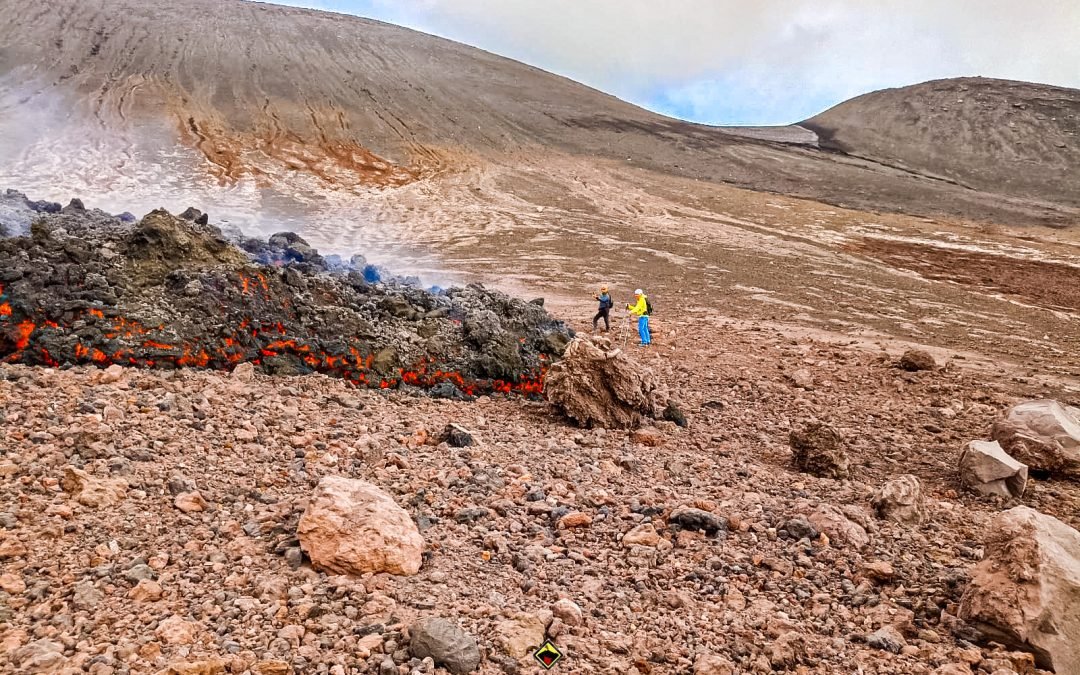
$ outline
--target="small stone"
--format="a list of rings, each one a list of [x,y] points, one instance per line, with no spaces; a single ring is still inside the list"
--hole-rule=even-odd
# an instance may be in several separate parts
[[[26,590],[26,585],[21,576],[13,573],[5,573],[0,576],[0,590],[12,595],[18,595],[22,593]]]
[[[678,508],[671,513],[668,519],[669,525],[688,530],[695,530],[702,531],[709,535],[727,530],[727,521],[709,512],[694,508]]]
[[[457,675],[474,671],[479,665],[481,657],[476,640],[452,621],[436,617],[421,620],[410,628],[409,651],[413,657],[421,659],[430,658],[438,665]]]
[[[284,555],[287,563],[291,569],[295,570],[300,568],[303,564],[304,558],[303,550],[299,547],[290,547],[285,550]]]
[[[63,654],[64,648],[62,644],[46,639],[39,639],[16,649],[10,656],[11,660],[18,668],[20,673],[52,673],[57,671],[65,661]]]
[[[835,429],[822,423],[812,423],[802,428],[791,432],[789,439],[794,464],[799,471],[826,478],[840,479],[848,477],[849,460],[845,451],[843,438]]]
[[[125,373],[124,368],[116,364],[108,366],[99,376],[98,381],[103,384],[112,384],[120,381]]]
[[[532,650],[540,646],[545,641],[546,628],[542,621],[533,614],[521,613],[510,619],[499,622],[495,627],[496,640],[504,652],[516,659],[521,659],[529,655]]]
[[[637,545],[654,547],[659,543],[661,538],[651,523],[645,523],[632,529],[623,536],[622,543],[623,547],[629,547]]]
[[[867,643],[870,647],[899,654],[901,650],[907,643],[895,626],[887,625],[882,627],[867,637]]]
[[[651,427],[645,427],[631,431],[631,440],[636,443],[650,447],[658,447],[664,443],[664,436],[658,429]]]
[[[7,537],[0,540],[0,560],[23,557],[29,552],[26,546],[19,540],[13,537]]]
[[[156,578],[156,573],[154,569],[148,565],[140,563],[133,566],[125,573],[125,578],[129,581],[136,584],[144,580],[151,580]]]
[[[475,443],[475,434],[471,431],[460,425],[452,423],[447,425],[443,432],[443,438],[451,447],[462,448],[473,446]]]
[[[211,660],[188,662],[178,662],[170,664],[165,670],[160,671],[158,675],[224,675],[226,666],[225,662],[218,659],[211,659]]]
[[[720,656],[709,654],[702,654],[695,659],[694,666],[693,675],[735,675],[735,668],[732,662]]]
[[[790,519],[785,523],[784,528],[792,538],[797,540],[804,539],[814,540],[818,537],[819,533],[817,529],[803,516],[797,516]]]
[[[89,508],[101,508],[113,506],[123,500],[127,492],[128,486],[126,480],[119,478],[111,478],[103,479],[90,476],[87,472],[68,466],[65,471],[61,486],[64,491],[72,494],[77,502]]]
[[[927,370],[934,370],[937,366],[935,359],[928,351],[913,349],[905,352],[901,357],[899,361],[899,365],[902,369],[912,372]]]
[[[564,598],[557,601],[551,607],[552,614],[568,626],[579,626],[583,621],[583,613],[580,607],[572,601]]]
[[[872,502],[876,515],[880,518],[886,519],[905,524],[915,525],[924,523],[928,517],[924,502],[921,484],[917,477],[910,475],[904,475],[887,482],[875,493]]]
[[[176,615],[174,615],[161,622],[155,632],[156,637],[166,643],[172,645],[179,645],[190,644],[194,641],[198,628],[196,624],[187,621]]]
[[[374,485],[363,481],[328,475],[321,480],[299,522],[297,533],[300,544],[316,568],[340,574],[388,573],[402,575],[416,575],[421,565],[424,542],[412,518],[387,494]]]
[[[153,602],[161,599],[163,592],[162,586],[152,579],[142,579],[128,592],[127,597],[137,602]]]
[[[807,390],[813,390],[815,381],[813,375],[808,369],[799,369],[786,375],[787,378],[795,387]]]
[[[886,561],[873,561],[863,565],[860,569],[863,576],[875,582],[885,582],[890,581],[895,578],[895,571],[892,565]]]
[[[182,512],[187,513],[201,512],[207,510],[208,504],[199,491],[185,492],[177,494],[174,500],[174,506]]]
[[[592,518],[587,514],[580,512],[571,512],[561,517],[558,522],[559,529],[566,529],[581,528],[590,526],[592,522]]]
[[[78,609],[93,610],[104,598],[104,593],[97,589],[91,581],[78,583],[73,590],[72,606]]]
[[[254,365],[249,362],[244,362],[235,367],[231,374],[231,378],[240,382],[251,382],[254,378]]]

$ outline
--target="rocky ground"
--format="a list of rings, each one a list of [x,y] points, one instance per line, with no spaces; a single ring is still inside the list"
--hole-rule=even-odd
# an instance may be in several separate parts
[[[762,328],[710,328],[676,360],[660,339],[655,350],[634,352],[681,401],[691,421],[686,429],[666,421],[636,432],[575,429],[543,404],[497,394],[470,403],[437,400],[397,390],[369,391],[323,375],[279,377],[240,373],[0,366],[0,520],[0,628],[5,672],[174,673],[434,673],[433,663],[413,657],[408,647],[422,620],[445,617],[476,638],[482,658],[477,672],[536,672],[527,649],[547,634],[565,654],[557,673],[1033,673],[1032,657],[979,642],[977,633],[955,617],[972,569],[983,554],[988,518],[1019,501],[973,495],[957,480],[957,456],[967,440],[989,437],[992,423],[1008,405],[1022,399],[1070,394],[1023,378],[989,378],[955,359],[939,370],[907,372],[891,354]],[[296,540],[297,521],[321,477],[335,475],[363,479],[381,488],[412,516],[424,540],[423,564],[415,576],[338,576],[314,570]],[[793,467],[788,434],[812,420],[826,421],[840,432],[850,461],[847,479],[816,478]],[[900,474],[916,475],[927,498],[928,523],[911,526],[874,517],[873,492]],[[1030,482],[1023,503],[1080,527],[1080,484],[1044,477]],[[439,438],[449,422],[472,430],[477,445],[457,449]]]

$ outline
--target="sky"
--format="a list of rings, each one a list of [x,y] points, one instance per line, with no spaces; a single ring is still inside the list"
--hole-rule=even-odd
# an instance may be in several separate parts
[[[946,77],[967,76],[998,77],[1080,88],[1080,0],[273,0],[277,4],[307,7],[373,18],[455,40],[562,75],[660,113],[705,124],[785,124],[800,121],[842,101],[870,91]]]

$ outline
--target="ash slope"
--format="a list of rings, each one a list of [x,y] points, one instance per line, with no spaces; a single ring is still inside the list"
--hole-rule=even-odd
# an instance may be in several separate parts
[[[743,136],[659,116],[563,78],[470,47],[382,23],[327,13],[231,0],[191,0],[180,5],[159,0],[55,0],[31,9],[13,0],[0,0],[7,21],[0,29],[0,93],[8,91],[5,115],[33,114],[44,94],[60,92],[91,127],[137,135],[151,128],[169,129],[174,138],[199,150],[208,162],[199,169],[226,183],[250,176],[271,186],[283,176],[310,175],[332,188],[393,187],[491,161],[512,166],[552,153],[617,161],[697,181],[720,182],[866,209],[950,215],[1009,223],[1074,222],[1080,205],[1076,187],[1033,189],[1021,183],[990,177],[973,190],[921,172],[919,164],[901,168],[902,157],[868,155],[866,159],[792,143]],[[1004,166],[1002,176],[1028,165],[990,147],[983,153]],[[889,124],[879,133],[907,140],[918,132]],[[33,167],[35,157],[8,163],[14,177]],[[1077,155],[1065,153],[1065,172],[1076,173]],[[860,118],[850,126],[876,128],[877,120]]]
[[[928,175],[938,175],[974,189],[1052,201],[1080,202],[1080,183],[1076,179],[1080,165],[1080,90],[984,78],[957,78],[871,93],[841,104],[801,124],[817,132],[822,146],[902,167]]]

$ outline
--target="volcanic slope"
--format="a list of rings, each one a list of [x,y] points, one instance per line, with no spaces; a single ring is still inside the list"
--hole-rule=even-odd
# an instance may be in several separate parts
[[[860,141],[851,141],[852,155],[807,144],[805,129],[741,135],[659,116],[561,77],[468,46],[367,19],[233,0],[55,0],[29,8],[14,0],[0,0],[0,183],[38,194],[48,182],[27,177],[41,171],[68,183],[84,182],[107,162],[115,176],[68,189],[98,192],[153,183],[177,185],[207,172],[212,179],[226,185],[250,177],[261,188],[293,181],[283,194],[298,190],[297,175],[322,189],[400,188],[417,180],[492,164],[519,166],[551,155],[610,160],[698,182],[730,184],[871,210],[953,215],[1008,223],[1075,222],[1080,197],[1073,186],[1012,179],[1045,154],[1059,174],[1076,175],[1078,138],[1067,130],[1075,126],[1076,91],[1055,89],[1050,99],[1062,101],[1061,133],[1017,156],[1014,146],[984,145],[977,154],[982,165],[1002,168],[974,182],[929,160],[916,164],[906,154],[888,152],[891,139],[908,146],[926,125],[899,112],[880,115],[902,93],[872,95],[854,108],[842,109],[813,122],[828,134],[830,148],[845,148],[849,134],[855,139],[874,133],[874,152],[860,152]],[[34,143],[34,135],[76,131],[71,142],[98,138],[87,157],[120,139],[124,147],[75,172],[61,156],[46,161],[57,139]],[[983,114],[961,126],[1008,118],[1011,85],[989,82],[986,100],[1005,111]],[[198,150],[187,157],[173,146]],[[36,132],[18,120],[36,120]]]
[[[838,105],[801,124],[817,133],[821,146],[928,175],[936,175],[973,189],[1054,202],[1080,203],[1080,182],[1076,181],[1080,164],[1080,91],[1044,85],[980,78],[959,78],[870,93]]]

